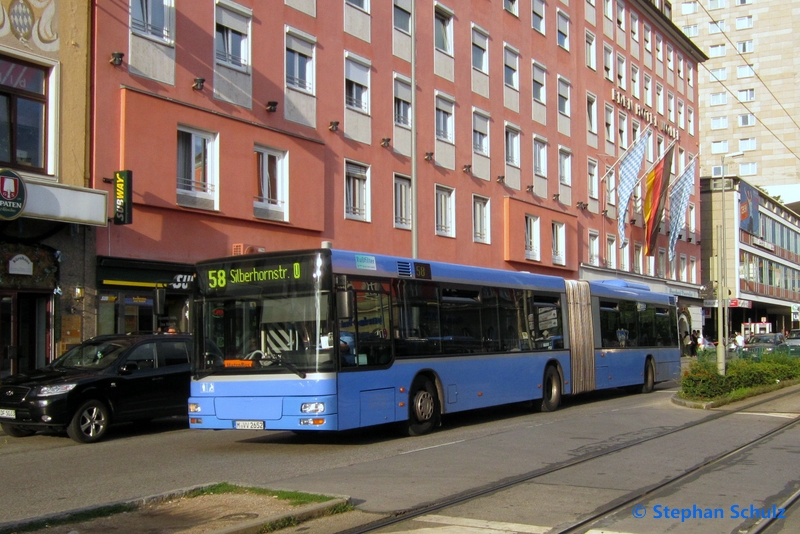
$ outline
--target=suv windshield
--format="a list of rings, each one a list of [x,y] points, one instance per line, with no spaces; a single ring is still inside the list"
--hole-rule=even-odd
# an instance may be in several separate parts
[[[763,335],[755,335],[750,337],[747,342],[749,344],[777,344],[781,342],[779,335],[775,334],[765,334]]]
[[[291,372],[304,377],[307,372],[335,371],[335,359],[332,324],[329,318],[329,296],[321,293],[318,301],[313,295],[301,296],[250,299],[246,298],[207,301],[204,306],[204,338],[200,343],[199,357],[195,365],[195,371],[213,371],[243,373],[257,372],[262,373]]]
[[[119,357],[131,344],[131,340],[121,339],[114,340],[95,340],[85,342],[69,350],[51,364],[51,367],[55,369],[62,368],[78,368],[105,369],[112,365]]]

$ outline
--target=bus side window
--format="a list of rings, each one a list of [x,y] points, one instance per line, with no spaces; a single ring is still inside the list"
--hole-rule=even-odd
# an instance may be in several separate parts
[[[355,310],[354,317],[340,321],[340,354],[343,367],[369,368],[388,365],[392,360],[392,341],[390,337],[391,327],[389,320],[390,302],[386,284],[380,282],[351,280],[354,288],[355,302]]]

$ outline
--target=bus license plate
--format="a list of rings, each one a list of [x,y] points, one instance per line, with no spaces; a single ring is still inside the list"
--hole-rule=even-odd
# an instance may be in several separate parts
[[[15,417],[15,410],[9,409],[0,409],[0,417],[5,418],[9,418],[14,419]]]
[[[235,421],[235,429],[255,429],[264,430],[265,426],[263,421]]]

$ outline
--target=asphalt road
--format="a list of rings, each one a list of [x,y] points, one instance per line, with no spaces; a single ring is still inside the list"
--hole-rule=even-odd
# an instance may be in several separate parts
[[[675,391],[666,384],[650,395],[627,395],[614,391],[568,399],[560,411],[533,415],[519,405],[445,417],[442,430],[417,438],[402,437],[390,426],[339,434],[303,437],[284,432],[188,430],[184,420],[162,420],[145,429],[122,426],[97,445],[80,445],[63,436],[39,435],[19,440],[0,435],[0,487],[4,488],[0,523],[222,481],[239,484],[350,496],[360,510],[385,513],[409,510],[571,459],[667,431],[668,435],[637,447],[437,513],[446,518],[491,521],[492,529],[502,522],[548,529],[564,524],[639,487],[654,484],[760,435],[800,414],[800,385],[785,391],[774,403],[679,431],[685,425],[709,418],[710,412],[677,406],[669,400]],[[690,523],[653,519],[654,505],[711,508],[777,503],[797,485],[798,429],[793,429],[675,490],[645,504],[651,514],[643,519],[634,518],[629,511],[603,524],[617,532],[732,532],[743,522],[728,518]],[[394,531],[419,530],[465,532],[467,525],[446,523],[417,521],[394,527]]]

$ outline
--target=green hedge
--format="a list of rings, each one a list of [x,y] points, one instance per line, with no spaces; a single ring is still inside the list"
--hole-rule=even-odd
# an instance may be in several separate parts
[[[688,399],[697,400],[708,400],[726,395],[738,389],[751,388],[774,384],[779,381],[791,380],[800,378],[800,358],[795,358],[782,354],[765,355],[758,361],[741,358],[736,358],[729,361],[726,367],[726,377],[718,374],[716,361],[710,359],[700,359],[692,362],[689,369],[683,373],[681,382],[682,390],[681,396]]]

